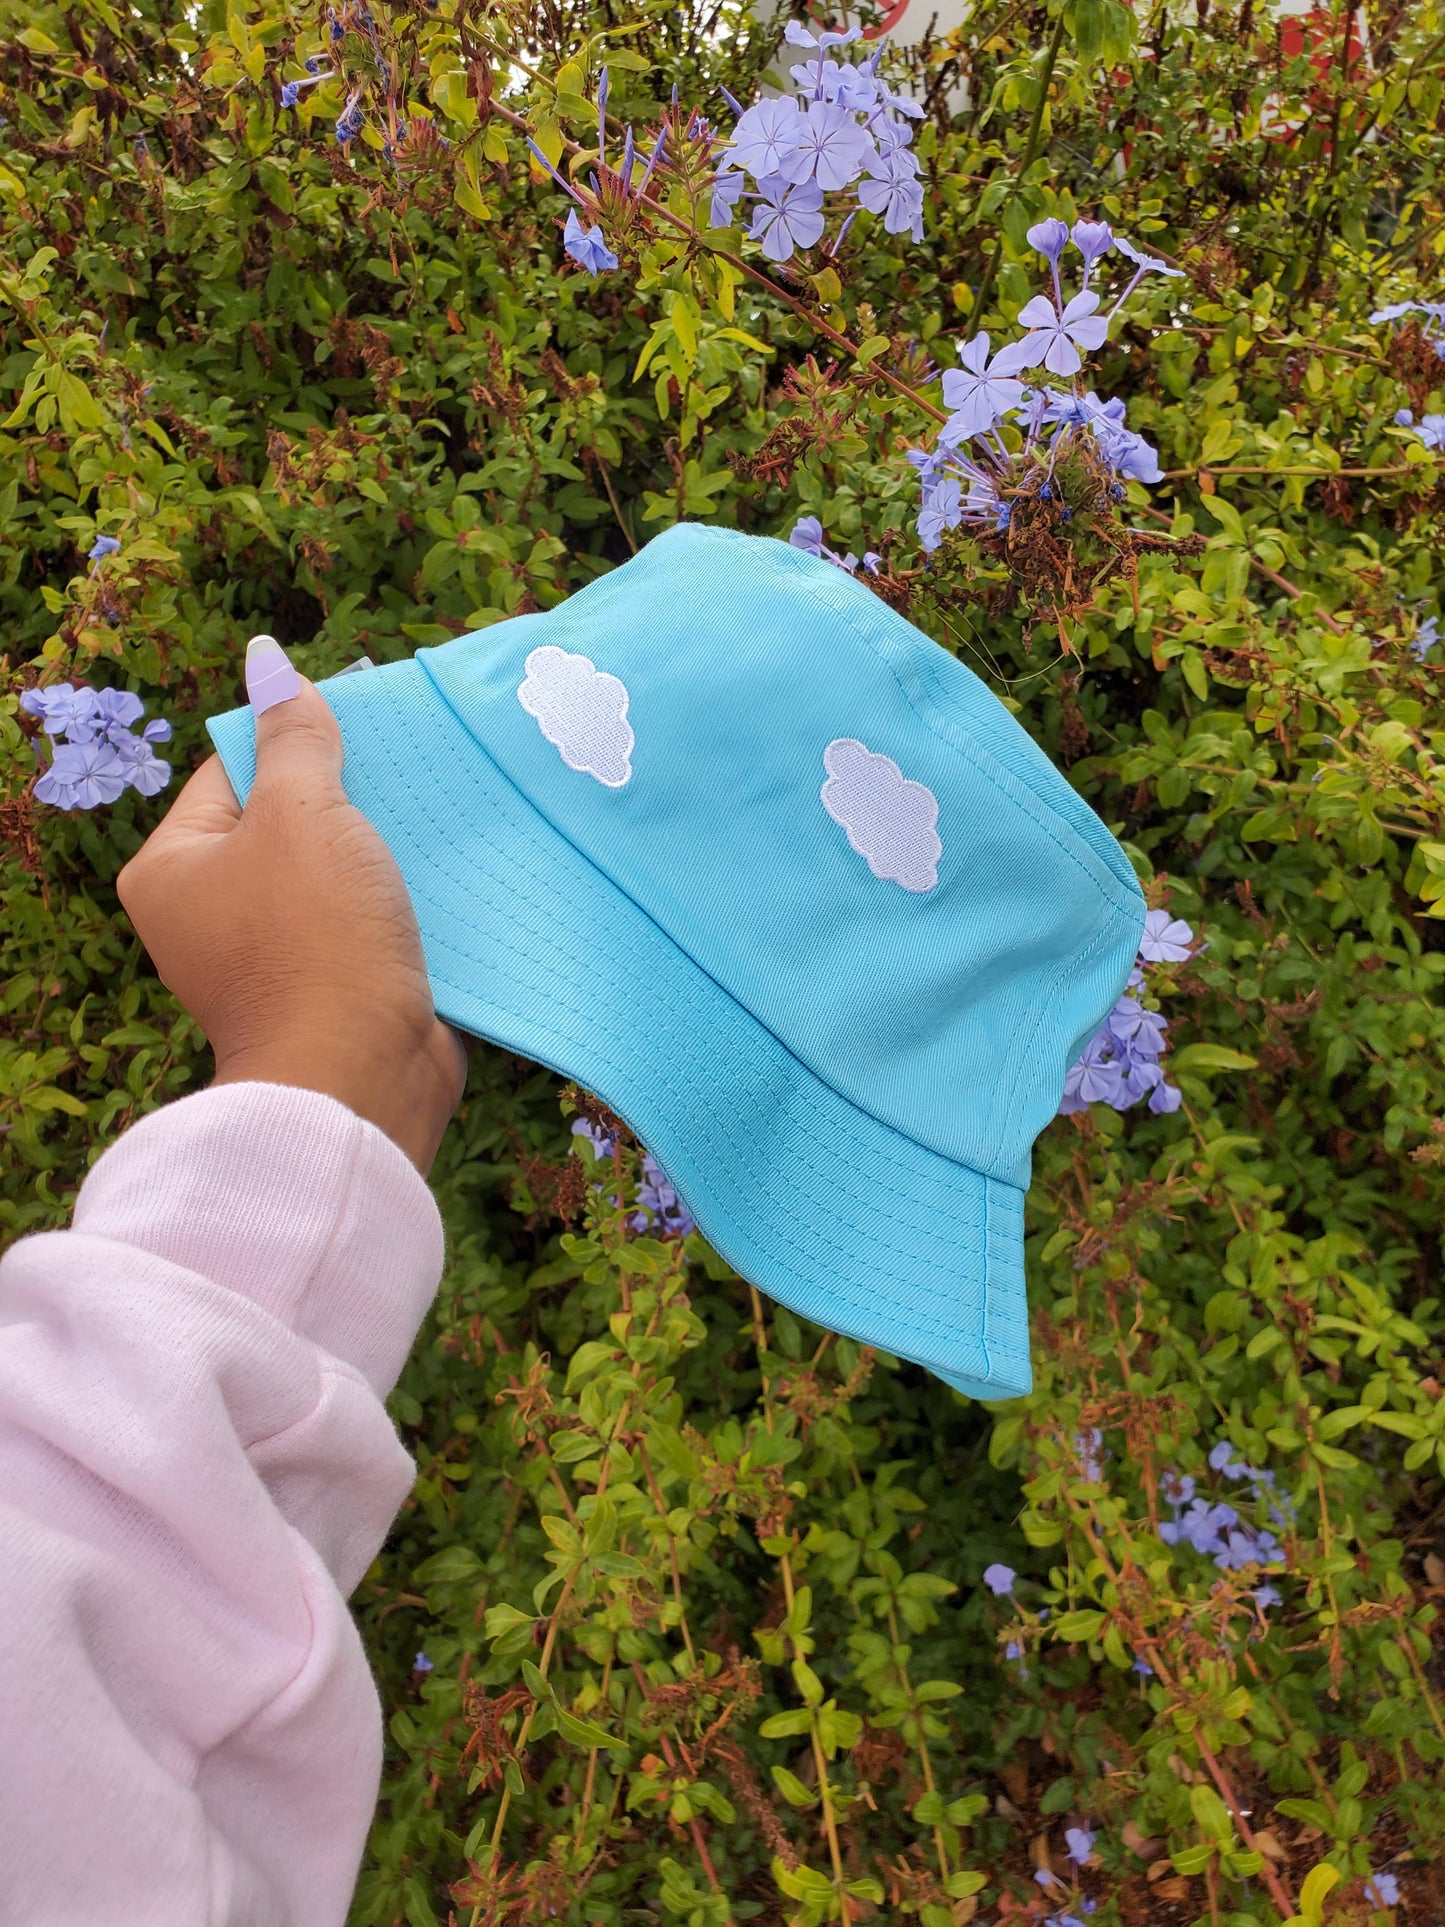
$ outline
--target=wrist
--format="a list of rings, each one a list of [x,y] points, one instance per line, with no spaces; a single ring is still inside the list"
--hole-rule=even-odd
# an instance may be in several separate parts
[[[424,1034],[378,1038],[360,1020],[349,1035],[339,1028],[317,1026],[216,1052],[215,1083],[264,1082],[311,1090],[335,1099],[390,1137],[424,1175],[429,1170],[447,1124],[459,1100],[465,1075],[465,1053],[458,1036],[434,1019]]]

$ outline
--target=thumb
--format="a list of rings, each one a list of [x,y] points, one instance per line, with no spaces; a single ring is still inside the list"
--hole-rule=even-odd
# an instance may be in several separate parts
[[[257,636],[247,645],[246,684],[255,716],[256,775],[252,795],[281,787],[304,790],[318,798],[333,793],[341,799],[342,739],[333,713],[314,685],[299,675],[278,642],[268,636]]]

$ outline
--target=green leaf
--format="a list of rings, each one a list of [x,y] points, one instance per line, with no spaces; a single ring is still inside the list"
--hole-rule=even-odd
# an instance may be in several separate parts
[[[1051,1630],[1058,1639],[1070,1642],[1086,1642],[1097,1638],[1105,1623],[1105,1614],[1101,1611],[1087,1609],[1068,1612],[1053,1623]]]
[[[772,1778],[779,1791],[791,1806],[800,1809],[809,1808],[817,1804],[818,1795],[815,1790],[809,1788],[787,1768],[774,1764],[770,1769]]]
[[[559,1733],[572,1745],[589,1750],[605,1749],[626,1754],[632,1751],[629,1743],[591,1721],[572,1714],[558,1703],[554,1703],[554,1715]]]
[[[1201,1042],[1186,1046],[1169,1056],[1168,1064],[1173,1073],[1200,1076],[1227,1070],[1248,1070],[1256,1068],[1258,1060],[1235,1049],[1207,1042]]]

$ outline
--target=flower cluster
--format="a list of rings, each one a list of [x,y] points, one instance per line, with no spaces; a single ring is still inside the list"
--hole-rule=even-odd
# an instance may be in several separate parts
[[[1415,635],[1410,644],[1410,652],[1416,662],[1423,662],[1438,640],[1439,616],[1432,615],[1421,619],[1418,624]]]
[[[859,566],[859,558],[850,551],[841,557],[823,543],[821,522],[817,517],[807,516],[798,521],[788,538],[790,544],[817,558],[828,561],[850,574],[855,574]],[[871,574],[877,574],[881,564],[881,557],[874,551],[865,551],[861,566]]]
[[[1058,1113],[1069,1114],[1086,1109],[1092,1102],[1102,1102],[1121,1112],[1147,1097],[1151,1112],[1162,1114],[1178,1110],[1183,1098],[1178,1088],[1166,1082],[1160,1061],[1167,1046],[1167,1020],[1129,993],[1145,988],[1147,965],[1188,961],[1194,934],[1190,926],[1161,909],[1148,912],[1136,962],[1126,990],[1067,1075]]]
[[[667,127],[660,128],[645,163],[639,158],[631,125],[626,127],[618,166],[614,169],[607,164],[607,109],[609,97],[609,69],[601,69],[597,92],[598,130],[598,168],[590,173],[591,202],[561,174],[529,136],[527,144],[535,160],[574,201],[564,228],[563,241],[566,254],[593,276],[619,267],[619,257],[607,243],[600,219],[589,226],[578,214],[604,213],[628,226],[665,154]],[[709,130],[699,116],[694,113],[685,131],[688,140],[709,140]],[[677,108],[677,91],[674,87],[672,107]]]
[[[1112,320],[1146,272],[1178,277],[1182,271],[1139,250],[1102,222],[1076,221],[1072,227],[1053,217],[1027,230],[1030,243],[1049,264],[1053,291],[1033,296],[1017,316],[1026,333],[991,356],[989,336],[983,332],[958,348],[962,368],[943,374],[943,401],[951,412],[932,451],[909,450],[923,493],[917,529],[924,549],[936,550],[945,532],[965,524],[1000,533],[1010,525],[1014,500],[1025,486],[1042,501],[1058,501],[1061,521],[1071,519],[1074,508],[1060,470],[1065,457],[1086,435],[1113,479],[1111,494],[1122,500],[1124,480],[1155,482],[1163,476],[1153,446],[1125,426],[1123,401],[1101,402],[1094,393],[1026,385],[1017,377],[1039,367],[1062,378],[1078,375],[1085,354],[1104,346]],[[1112,250],[1134,263],[1134,273],[1107,313],[1100,313],[1100,295],[1089,285],[1096,262]],[[1065,300],[1058,263],[1070,242],[1084,259],[1079,291]]]
[[[1159,1526],[1159,1537],[1168,1545],[1188,1544],[1202,1555],[1211,1558],[1220,1571],[1235,1571],[1256,1565],[1282,1565],[1285,1553],[1275,1532],[1244,1521],[1235,1506],[1196,1495],[1196,1481],[1187,1474],[1170,1471],[1163,1480],[1160,1491],[1175,1516]],[[1279,1493],[1274,1475],[1237,1457],[1227,1441],[1219,1441],[1208,1456],[1211,1469],[1225,1477],[1248,1484],[1256,1501],[1265,1500],[1273,1527],[1287,1530],[1294,1513],[1287,1499]],[[1254,1590],[1253,1599],[1262,1610],[1280,1603],[1282,1597],[1275,1587],[1265,1583]]]
[[[171,723],[159,718],[148,722],[138,736],[133,728],[144,717],[144,701],[131,692],[65,683],[24,691],[19,707],[39,720],[51,741],[53,760],[36,781],[35,796],[40,802],[67,810],[114,803],[128,786],[147,796],[156,795],[170,781],[171,764],[155,755],[154,745],[171,739]]]
[[[660,1165],[650,1152],[643,1149],[641,1177],[637,1189],[637,1209],[628,1219],[629,1228],[637,1234],[650,1230],[663,1237],[684,1237],[695,1228],[695,1222]],[[586,1139],[599,1159],[611,1159],[616,1149],[616,1139],[600,1126],[579,1117],[572,1123],[572,1135]]]
[[[365,124],[364,100],[368,81],[356,78],[337,49],[350,33],[358,36],[368,45],[370,62],[390,94],[390,68],[382,47],[378,22],[364,0],[343,0],[342,6],[326,8],[325,25],[329,54],[309,56],[305,61],[306,75],[283,83],[280,90],[280,106],[284,111],[298,107],[303,90],[335,78],[349,81],[348,94],[334,128],[334,138],[339,145],[346,148],[362,134]],[[391,141],[386,142],[386,158],[392,159]],[[396,138],[405,139],[405,130],[402,126]]]
[[[728,97],[739,118],[722,156],[712,191],[712,226],[730,226],[740,200],[752,203],[750,234],[770,260],[783,262],[822,239],[827,223],[825,195],[853,192],[830,250],[834,252],[860,206],[881,217],[885,230],[921,240],[923,196],[910,122],[923,116],[917,102],[891,92],[879,75],[882,46],[858,64],[829,57],[861,37],[861,28],[814,34],[795,21],[786,27],[787,43],[809,51],[810,58],[790,68],[796,94],[762,99],[746,109]]]

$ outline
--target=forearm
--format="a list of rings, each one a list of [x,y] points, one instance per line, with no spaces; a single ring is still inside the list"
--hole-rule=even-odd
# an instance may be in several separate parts
[[[324,1923],[343,1920],[374,1799],[381,1747],[375,1693],[344,1599],[374,1556],[408,1487],[412,1469],[382,1407],[441,1272],[440,1220],[420,1178],[382,1134],[321,1095],[257,1084],[204,1092],[146,1120],[99,1161],[81,1194],[73,1230],[22,1240],[0,1264],[0,1720],[8,1738],[0,1830],[8,1907],[30,1927],[107,1918],[170,1922]]]

